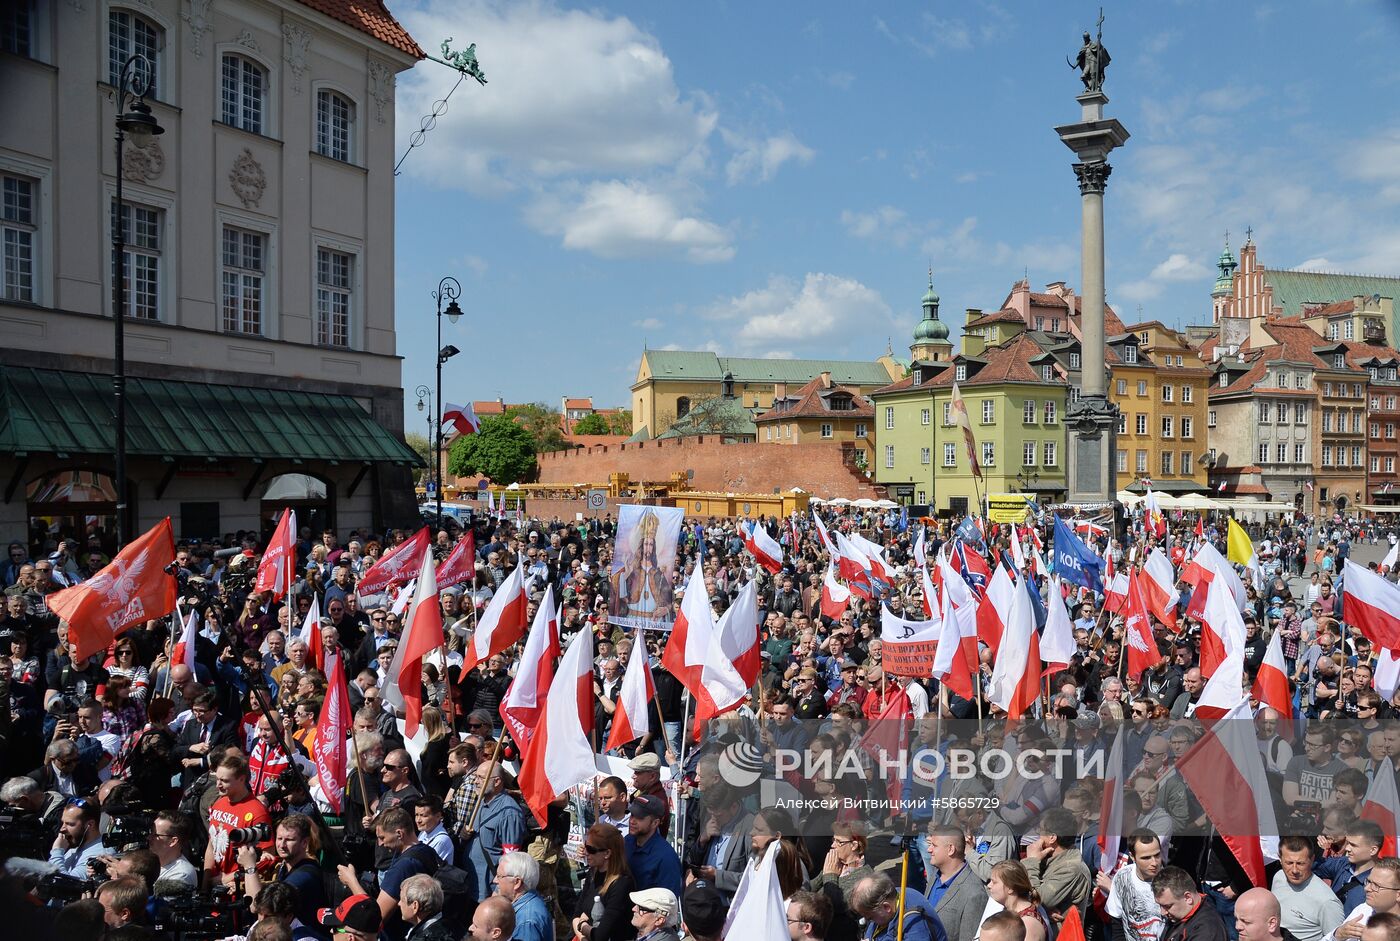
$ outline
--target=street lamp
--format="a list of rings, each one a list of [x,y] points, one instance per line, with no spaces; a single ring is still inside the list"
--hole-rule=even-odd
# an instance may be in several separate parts
[[[442,344],[441,324],[444,313],[453,325],[463,314],[456,301],[460,294],[460,283],[455,279],[449,276],[443,278],[433,296],[436,302],[437,322],[437,346],[436,373],[437,407],[434,446],[434,475],[436,491],[436,528],[440,530],[442,523],[442,420],[441,415],[442,401],[442,367],[446,361],[460,352],[455,346]],[[445,311],[442,305],[445,297],[449,301]]]
[[[151,62],[139,53],[128,57],[121,70],[116,101],[115,138],[116,173],[116,218],[112,230],[113,255],[116,265],[114,273],[114,361],[113,388],[115,412],[116,540],[118,550],[125,544],[127,533],[126,416],[125,399],[124,322],[128,274],[125,259],[125,221],[123,217],[123,181],[124,145],[128,133],[138,146],[145,146],[152,136],[164,133],[144,99],[151,89],[154,72]]]
[[[1038,482],[1040,476],[1038,472],[1027,466],[1024,470],[1016,475],[1016,479],[1023,490],[1028,489]]]
[[[415,388],[414,393],[417,397],[417,410],[422,413],[425,409],[425,398],[428,404],[427,408],[428,440],[431,444],[434,440],[434,412],[432,408],[433,396],[432,390],[428,386],[421,384]],[[434,488],[437,480],[430,474],[428,479],[433,481]]]

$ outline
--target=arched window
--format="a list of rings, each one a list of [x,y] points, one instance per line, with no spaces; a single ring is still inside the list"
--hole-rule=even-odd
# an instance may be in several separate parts
[[[354,140],[352,136],[355,119],[355,103],[340,93],[327,89],[317,91],[316,108],[316,150],[320,155],[343,162],[352,162]]]
[[[223,123],[252,133],[263,134],[267,82],[265,70],[257,63],[243,56],[225,53],[222,57],[221,78],[221,119]]]
[[[150,84],[149,94],[153,97],[159,97],[157,81],[160,74],[160,51],[163,45],[163,30],[153,22],[127,10],[113,9],[109,11],[108,55],[109,59],[109,84],[119,87],[123,66],[133,54],[141,54],[152,64],[153,74],[149,76]]]
[[[689,413],[691,405],[690,398],[683,396],[677,399],[676,406],[676,415],[677,419],[684,417]]]

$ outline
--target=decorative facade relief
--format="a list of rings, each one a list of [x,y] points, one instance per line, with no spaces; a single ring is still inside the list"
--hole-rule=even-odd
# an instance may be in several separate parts
[[[165,156],[159,142],[153,138],[145,147],[137,147],[129,137],[123,155],[123,178],[130,182],[144,183],[154,181],[162,175],[165,165]]]
[[[367,69],[369,94],[375,106],[375,115],[378,123],[384,123],[384,109],[392,104],[395,79],[392,71],[388,65],[371,57],[367,57]]]
[[[257,208],[267,187],[266,173],[248,148],[244,148],[240,154],[234,161],[228,177],[231,188],[246,209]]]
[[[197,58],[203,58],[203,38],[206,33],[211,32],[213,28],[211,20],[210,11],[212,0],[187,0],[186,9],[180,16],[188,26],[192,35],[191,46],[191,52]]]
[[[245,28],[240,33],[236,41],[241,46],[254,52],[261,53],[262,50],[258,41],[251,31]]]
[[[284,23],[282,27],[284,42],[284,59],[292,76],[292,86],[294,93],[300,94],[302,87],[302,80],[307,68],[307,55],[311,39],[309,31],[302,26],[292,23]]]

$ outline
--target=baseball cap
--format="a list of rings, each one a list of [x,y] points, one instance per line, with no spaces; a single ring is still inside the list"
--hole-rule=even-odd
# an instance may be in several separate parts
[[[1098,715],[1093,713],[1085,713],[1078,716],[1074,721],[1074,727],[1081,729],[1099,729],[1101,724]]]
[[[629,893],[630,898],[634,905],[647,911],[665,915],[667,926],[675,924],[677,912],[677,900],[675,894],[669,889],[656,887]]]
[[[664,801],[659,796],[648,794],[643,794],[635,797],[629,804],[629,812],[632,816],[651,817],[662,819],[668,814]]]
[[[720,937],[728,910],[723,898],[717,890],[707,885],[693,885],[686,889],[683,896],[684,910],[684,921],[692,937]]]
[[[658,756],[653,752],[646,752],[636,756],[629,762],[628,766],[631,770],[636,771],[659,770],[660,766],[660,761]]]
[[[334,909],[322,908],[317,911],[317,921],[323,926],[333,928],[348,928],[358,932],[374,934],[380,930],[382,921],[381,913],[378,904],[367,895],[358,894],[349,896]]]

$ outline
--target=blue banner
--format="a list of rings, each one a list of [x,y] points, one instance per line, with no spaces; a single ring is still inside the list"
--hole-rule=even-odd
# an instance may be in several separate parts
[[[1053,542],[1053,571],[1063,579],[1099,593],[1103,593],[1102,576],[1103,560],[1078,538],[1057,514],[1054,519]]]
[[[974,546],[981,546],[984,541],[983,536],[975,521],[971,516],[967,516],[958,526],[956,530],[957,536],[962,540]]]

